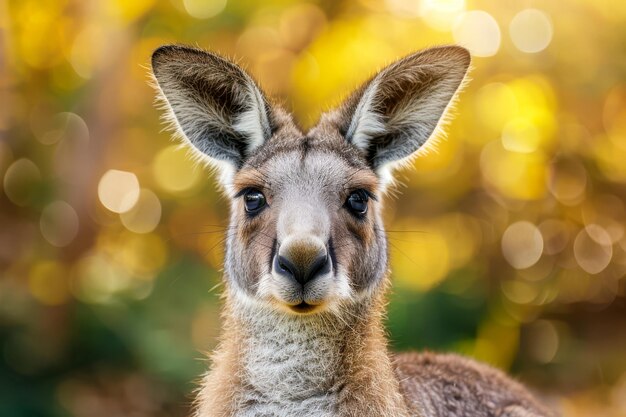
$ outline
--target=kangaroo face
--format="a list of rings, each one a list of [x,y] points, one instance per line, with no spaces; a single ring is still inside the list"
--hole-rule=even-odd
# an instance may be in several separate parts
[[[227,262],[230,277],[236,279],[238,287],[250,297],[257,298],[294,312],[305,313],[338,306],[355,298],[377,285],[383,276],[386,265],[386,245],[379,214],[380,208],[378,177],[349,146],[328,147],[329,137],[309,137],[292,137],[290,145],[277,152],[270,151],[272,144],[268,143],[265,155],[251,158],[234,177],[231,226],[236,231],[229,240]],[[339,146],[342,140],[338,134],[335,140]]]
[[[219,169],[223,188],[231,203],[231,218],[226,247],[227,288],[241,301],[259,303],[294,314],[313,314],[320,311],[339,309],[360,301],[380,288],[387,266],[386,242],[380,216],[382,195],[391,178],[392,169],[418,152],[433,134],[466,73],[469,63],[469,54],[460,47],[436,48],[408,56],[386,68],[353,94],[337,109],[322,116],[318,125],[305,134],[298,129],[289,115],[270,103],[248,74],[231,62],[213,54],[187,47],[169,46],[157,49],[153,56],[153,71],[170,120],[182,138],[192,145],[200,157]]]

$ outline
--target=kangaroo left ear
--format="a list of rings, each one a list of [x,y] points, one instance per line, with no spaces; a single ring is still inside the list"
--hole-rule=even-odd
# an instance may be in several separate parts
[[[433,134],[466,75],[470,62],[470,53],[465,49],[456,45],[429,49],[408,56],[392,64],[381,71],[371,80],[351,95],[339,109],[338,127],[341,133],[364,154],[373,169],[382,175],[385,168],[410,156],[423,146]]]
[[[174,45],[167,45],[156,50],[152,57],[152,69],[160,95],[166,104],[167,118],[172,121],[180,134],[210,162],[222,172],[222,184],[228,188],[233,175],[255,151],[265,143],[272,135],[272,108],[265,96],[247,73],[234,63],[213,53],[190,47]]]

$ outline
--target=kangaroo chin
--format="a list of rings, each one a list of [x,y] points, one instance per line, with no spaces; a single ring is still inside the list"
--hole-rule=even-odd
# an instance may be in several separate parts
[[[383,322],[386,290],[389,286],[387,242],[381,217],[383,196],[393,181],[393,171],[430,145],[464,81],[471,60],[467,50],[454,46],[434,48],[412,54],[383,69],[345,100],[341,106],[323,115],[316,126],[304,134],[286,111],[272,104],[246,71],[216,54],[185,46],[164,46],[153,52],[152,67],[158,93],[173,130],[203,160],[220,172],[220,186],[230,201],[231,219],[226,239],[224,324],[220,344],[212,356],[212,368],[203,380],[196,404],[196,417],[239,416],[421,416],[470,416],[475,417],[552,415],[521,386],[499,371],[459,356],[409,353],[395,356],[388,351]]]

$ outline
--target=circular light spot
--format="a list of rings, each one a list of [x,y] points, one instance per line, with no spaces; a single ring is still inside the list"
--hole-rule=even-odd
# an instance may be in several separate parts
[[[462,14],[457,20],[453,28],[453,36],[456,42],[470,50],[473,55],[481,57],[487,57],[495,55],[499,49],[501,41],[501,35],[499,26],[495,19],[487,12],[478,10],[474,10]]]
[[[574,255],[579,266],[586,272],[590,274],[596,274],[604,270],[610,263],[613,253],[613,249],[611,243],[611,237],[603,228],[592,223],[579,232],[574,242]]]
[[[420,13],[426,24],[434,29],[441,31],[449,31],[457,17],[465,10],[465,0],[422,0]]]
[[[521,221],[512,224],[506,229],[502,237],[501,247],[503,255],[509,264],[517,269],[525,269],[535,264],[539,259],[543,250],[543,239],[541,233],[535,225],[526,221]]]
[[[133,208],[124,213],[120,214],[120,218],[122,223],[127,229],[136,233],[148,233],[154,230],[159,223],[162,213],[160,200],[150,189],[141,189],[139,199]]]
[[[98,195],[101,202],[106,208],[115,213],[123,213],[132,209],[139,199],[140,191],[139,181],[134,173],[113,169],[106,172],[100,180],[98,187]]]
[[[502,143],[504,148],[510,151],[524,153],[531,153],[537,150],[541,142],[541,135],[537,127],[529,120],[525,118],[518,117],[508,122],[504,127],[502,133]]]
[[[514,16],[509,26],[509,30],[510,36],[514,44],[520,51],[528,53],[536,53],[542,51],[550,44],[553,34],[552,24],[550,18],[542,11],[535,9],[526,9]]]
[[[195,18],[200,19],[206,19],[215,16],[224,10],[227,0],[183,0],[184,6],[189,15]]]
[[[37,107],[31,115],[31,127],[35,136],[41,144],[50,145],[55,144],[63,139],[68,137],[72,138],[77,137],[89,139],[89,130],[87,125],[83,119],[77,114],[69,112],[64,112],[58,113],[53,116],[43,115],[41,109]]]
[[[37,187],[41,177],[38,167],[29,159],[23,158],[15,161],[7,168],[3,181],[4,191],[10,201],[19,206],[25,206],[29,204],[35,196]]]
[[[551,321],[545,320],[538,320],[529,326],[529,353],[538,361],[542,363],[549,363],[554,359],[558,351],[559,345],[559,334],[556,327]]]
[[[158,185],[166,191],[177,193],[184,192],[199,183],[201,171],[194,162],[190,161],[186,155],[186,151],[175,144],[164,149],[156,155],[152,165],[152,173]]]
[[[51,244],[58,247],[62,247],[66,246],[73,241],[77,234],[79,229],[79,218],[72,206],[63,201],[55,201],[45,207],[41,214],[40,223],[40,230],[45,239]]]

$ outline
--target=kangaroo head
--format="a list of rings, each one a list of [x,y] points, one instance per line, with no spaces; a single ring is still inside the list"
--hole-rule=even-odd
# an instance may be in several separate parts
[[[434,48],[405,57],[384,69],[350,96],[339,108],[323,115],[319,123],[307,133],[301,132],[286,112],[271,104],[252,78],[237,65],[217,55],[189,47],[165,46],[154,51],[152,68],[169,117],[179,134],[200,157],[219,169],[221,184],[231,204],[231,223],[227,233],[225,270],[229,293],[241,302],[258,304],[293,314],[310,314],[357,304],[382,288],[387,267],[387,245],[381,217],[381,201],[393,169],[423,148],[432,136],[467,72],[471,57],[465,49],[453,46]]]

